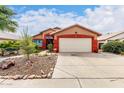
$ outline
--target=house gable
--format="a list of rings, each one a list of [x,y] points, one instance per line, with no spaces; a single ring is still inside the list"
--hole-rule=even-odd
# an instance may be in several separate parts
[[[44,39],[44,35],[46,34],[50,34],[48,33],[55,31],[54,29],[50,28],[46,30],[45,30],[38,34],[33,36],[33,39]]]
[[[71,34],[79,34],[92,36],[96,39],[97,39],[98,33],[91,31],[89,31],[89,29],[84,28],[78,25],[73,25],[75,26],[72,26],[68,28],[62,30],[54,34],[55,36],[55,37],[60,35]],[[100,34],[99,33],[99,35],[100,35]]]

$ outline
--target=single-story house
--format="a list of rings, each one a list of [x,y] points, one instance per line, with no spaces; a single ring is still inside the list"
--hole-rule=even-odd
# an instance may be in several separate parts
[[[53,44],[54,48],[53,50],[56,52],[98,52],[98,44],[97,37],[101,35],[101,34],[97,32],[82,26],[77,24],[70,26],[66,28],[62,29],[58,27],[52,28],[47,29],[36,35],[35,35],[32,37],[33,41],[34,42],[44,49],[47,49],[47,45],[51,43]]]
[[[9,32],[0,32],[0,42],[7,40],[19,40],[20,38],[17,34]]]
[[[108,33],[104,35],[98,37],[99,47],[100,49],[101,47],[104,43],[105,43],[115,40],[123,41],[124,39],[124,31],[120,31],[116,32]]]

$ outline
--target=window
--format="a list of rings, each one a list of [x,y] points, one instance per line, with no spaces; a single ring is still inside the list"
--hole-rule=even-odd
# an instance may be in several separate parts
[[[34,43],[39,46],[42,46],[42,40],[33,40]]]

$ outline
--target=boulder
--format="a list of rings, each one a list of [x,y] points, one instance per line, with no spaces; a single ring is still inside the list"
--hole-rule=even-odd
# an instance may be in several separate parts
[[[7,69],[15,65],[15,61],[10,59],[11,60],[7,60],[4,62],[3,63],[1,66],[2,70]]]

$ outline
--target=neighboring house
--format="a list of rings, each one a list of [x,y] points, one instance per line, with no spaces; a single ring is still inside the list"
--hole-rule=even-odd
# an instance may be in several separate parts
[[[101,48],[101,46],[105,43],[109,42],[110,41],[116,40],[123,41],[124,39],[124,31],[117,31],[119,32],[108,33],[99,37],[98,38],[99,44],[99,48]]]
[[[62,29],[57,27],[55,28],[50,28],[46,30],[45,30],[38,34],[32,37],[33,41],[37,44],[44,49],[47,49],[47,45],[51,43],[53,44],[54,48],[53,50],[56,52],[98,52],[98,46],[97,37],[101,35],[101,34],[85,27],[81,26],[77,24],[75,25],[73,25],[69,27]]]
[[[19,40],[19,36],[14,33],[6,32],[0,32],[0,43],[1,41],[10,40]]]

